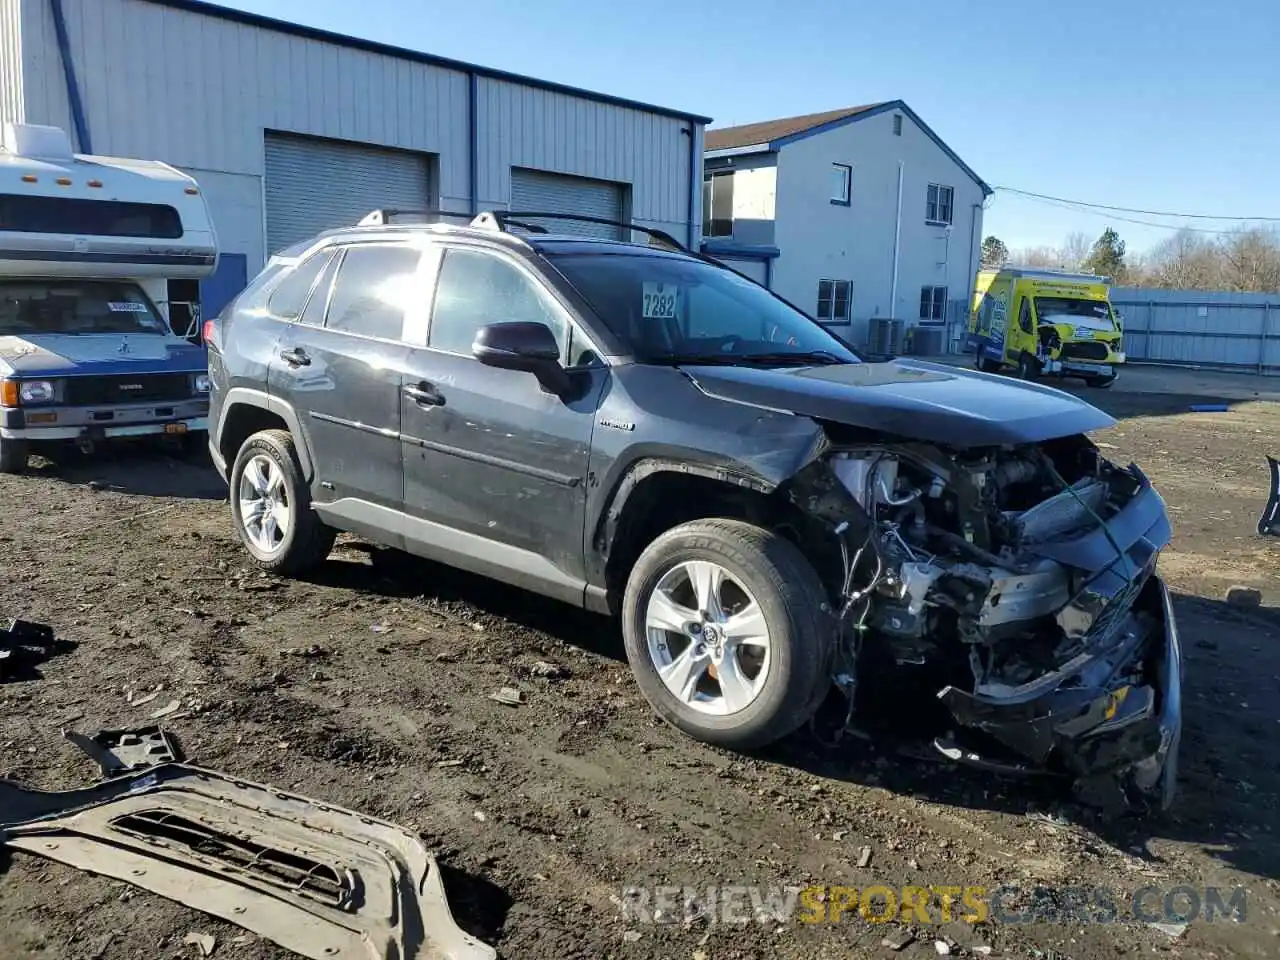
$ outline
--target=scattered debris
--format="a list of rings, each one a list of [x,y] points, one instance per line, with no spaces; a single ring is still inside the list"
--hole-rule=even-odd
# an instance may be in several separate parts
[[[133,706],[141,706],[151,702],[158,698],[160,691],[159,687],[147,695],[134,699],[127,701]]]
[[[192,945],[197,947],[201,956],[206,957],[212,956],[216,949],[217,942],[215,937],[211,935],[202,933],[190,932],[183,939],[183,945]]]
[[[482,823],[487,821],[487,817],[482,810],[475,810],[473,814],[475,820]]]
[[[330,657],[330,651],[316,643],[313,643],[305,647],[293,647],[282,650],[280,656],[287,656],[298,657],[308,659],[320,659]]]
[[[48,657],[57,651],[54,631],[50,625],[17,619],[12,619],[8,628],[0,632],[0,682],[9,679],[8,675],[19,659],[35,662]]]
[[[371,631],[376,634],[384,634],[390,632],[393,628],[388,624],[384,622],[371,625]]]
[[[860,868],[865,868],[869,866],[872,860],[873,851],[871,847],[867,846],[863,846],[860,851],[857,866]]]
[[[435,766],[439,768],[450,767],[456,767],[464,765],[466,761],[463,759],[450,759],[438,761]]]
[[[1242,585],[1233,585],[1227,590],[1225,598],[1227,603],[1233,606],[1246,607],[1256,607],[1262,604],[1262,595],[1260,590]]]
[[[883,938],[880,944],[894,951],[900,951],[915,941],[915,935],[909,930],[903,929],[901,930],[896,930]]]
[[[569,670],[564,666],[547,661],[536,661],[529,669],[531,676],[552,680],[564,679],[570,676]]]
[[[992,955],[993,949],[990,945],[982,944],[971,947],[973,952],[983,956]]]
[[[1155,922],[1148,924],[1153,928],[1166,935],[1171,939],[1177,939],[1183,935],[1188,928],[1188,924],[1184,923],[1176,923]]]
[[[415,960],[446,956],[456,960],[496,960],[496,951],[459,928],[451,914],[436,861],[415,833],[368,815],[193,766],[171,763],[101,782],[93,787],[58,794],[28,789],[0,778],[0,846],[122,881],[193,907],[243,928],[311,960],[351,957]],[[257,869],[257,860],[292,865],[287,877]],[[207,958],[215,947],[199,935],[196,944]]]
[[[512,687],[504,687],[494,693],[489,694],[488,698],[502,704],[513,706],[519,706],[526,702],[523,692],[516,688]]]
[[[181,700],[174,699],[164,706],[154,711],[150,714],[150,718],[154,720],[163,718],[177,712],[181,707]]]
[[[74,731],[64,731],[64,736],[98,763],[105,778],[134,772],[163,763],[178,762],[183,759],[181,749],[176,740],[159,726],[149,726],[133,730],[103,730],[91,737]]]
[[[638,931],[626,931],[623,935],[623,940],[628,943],[637,943],[641,938],[642,934]]]
[[[950,945],[946,942],[941,940],[936,940],[934,943],[934,947],[937,954],[941,956],[950,956],[952,952]]]

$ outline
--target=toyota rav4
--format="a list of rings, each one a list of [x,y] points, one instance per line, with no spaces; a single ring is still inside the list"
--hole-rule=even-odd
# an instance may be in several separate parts
[[[693,737],[731,748],[757,748],[806,724],[833,689],[847,701],[848,726],[913,694],[938,756],[991,769],[1051,774],[1162,807],[1172,798],[1181,725],[1181,655],[1169,598],[1154,566],[1171,533],[1163,502],[1138,466],[1110,464],[1085,434],[1114,422],[1097,408],[1050,387],[905,358],[871,363],[771,291],[649,229],[644,243],[549,234],[546,214],[484,214],[461,226],[376,211],[359,225],[326,233],[279,253],[215,324],[210,339],[212,454],[229,483],[232,521],[248,552],[262,568],[290,575],[323,562],[340,530],[618,618],[637,685],[658,714]],[[617,223],[620,239],[643,229]]]

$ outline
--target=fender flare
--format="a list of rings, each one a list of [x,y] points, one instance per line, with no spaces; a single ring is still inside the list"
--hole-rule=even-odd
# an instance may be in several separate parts
[[[283,419],[293,439],[304,478],[309,484],[313,478],[314,469],[307,436],[302,427],[301,421],[293,407],[286,402],[263,391],[247,387],[233,387],[228,392],[221,406],[215,435],[221,440],[227,418],[235,408],[246,406],[264,410]]]

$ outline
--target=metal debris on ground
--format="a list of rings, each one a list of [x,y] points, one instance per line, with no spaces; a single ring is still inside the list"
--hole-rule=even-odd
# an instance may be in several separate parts
[[[857,866],[860,868],[865,868],[870,865],[873,853],[872,848],[868,846],[863,846],[860,851]]]
[[[181,700],[174,699],[164,706],[154,711],[150,715],[150,719],[160,719],[177,712],[181,706]]]
[[[198,767],[171,762],[75,791],[48,793],[0,779],[0,847],[34,855],[148,890],[239,926],[311,960],[496,960],[496,951],[459,928],[451,914],[436,861],[416,834],[374,817]]]
[[[1177,939],[1183,935],[1188,928],[1188,924],[1178,923],[1152,922],[1150,926],[1172,939]]]
[[[881,944],[891,950],[896,951],[900,951],[915,941],[915,935],[909,930],[896,930],[882,939]]]
[[[133,706],[141,706],[149,703],[158,698],[160,691],[159,687],[157,689],[146,695],[135,699],[131,697],[128,702]]]
[[[99,764],[105,778],[135,772],[164,763],[177,762],[183,759],[181,748],[173,737],[159,726],[153,725],[131,730],[103,730],[91,737],[74,731],[64,731],[64,736]]]
[[[941,956],[950,956],[952,952],[950,945],[944,941],[940,940],[934,941],[934,947],[937,954]]]
[[[568,669],[564,666],[547,661],[540,660],[536,662],[531,666],[529,671],[532,676],[552,680],[567,678],[570,674]]]
[[[186,935],[183,939],[183,944],[197,947],[201,957],[210,957],[215,953],[217,942],[215,937],[211,935],[201,933],[191,932]]]
[[[504,705],[517,706],[522,705],[525,701],[523,692],[516,688],[510,687],[504,687],[499,690],[488,695],[488,698]]]

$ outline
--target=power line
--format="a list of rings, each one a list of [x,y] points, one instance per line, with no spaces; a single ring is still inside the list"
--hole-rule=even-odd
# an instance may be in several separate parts
[[[1252,217],[1211,215],[1199,213],[1186,213],[1162,211],[1107,205],[1047,195],[1005,186],[996,186],[996,190],[1041,200],[1052,201],[1062,204],[1099,210],[1153,216],[1221,221],[1258,222],[1280,222],[1280,216],[1258,216]],[[1149,224],[1153,226],[1169,226],[1164,224]]]
[[[1113,221],[1134,224],[1177,232],[1184,231],[1201,234],[1223,236],[1233,234],[1236,230],[1220,229],[1215,229],[1157,222],[1137,219],[1120,215],[1103,210],[1071,205],[1070,201],[1062,202],[1046,199],[1033,198],[1037,202],[1058,208],[1100,217]]]

